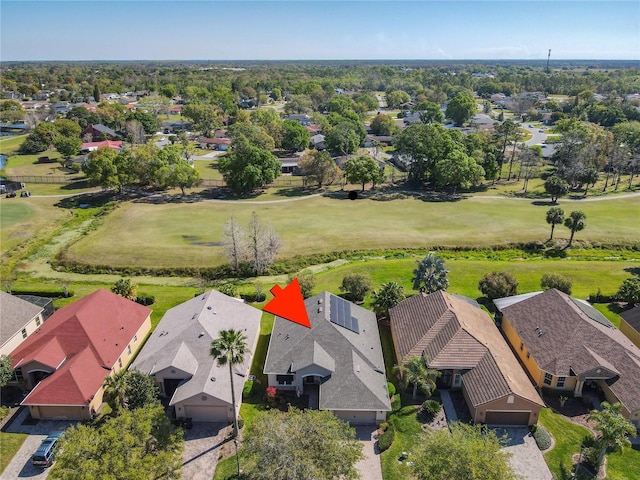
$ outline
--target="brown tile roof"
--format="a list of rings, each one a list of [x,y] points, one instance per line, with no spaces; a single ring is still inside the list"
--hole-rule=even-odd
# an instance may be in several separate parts
[[[514,328],[541,369],[556,376],[588,375],[596,366],[601,366],[611,371],[612,377],[607,381],[612,391],[630,412],[640,410],[640,350],[624,335],[615,327],[604,324],[600,319],[599,312],[592,308],[584,305],[579,306],[576,300],[557,290],[551,289],[501,309],[505,317]]]
[[[463,377],[463,384],[475,406],[512,393],[539,405],[543,405],[542,401],[520,365],[491,319],[483,310],[461,299],[442,291],[429,294],[419,294],[405,300],[390,310],[391,327],[397,354],[401,357],[426,354],[430,361],[428,366],[438,369],[471,369]]]

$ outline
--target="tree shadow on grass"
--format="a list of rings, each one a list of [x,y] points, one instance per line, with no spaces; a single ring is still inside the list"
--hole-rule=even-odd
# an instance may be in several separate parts
[[[275,193],[279,196],[288,197],[302,197],[311,195],[315,193],[321,193],[321,190],[312,189],[307,187],[293,187],[289,188],[281,188]]]
[[[640,267],[628,267],[623,270],[635,276],[640,276]]]
[[[63,198],[55,204],[56,207],[68,209],[73,208],[92,208],[101,207],[114,200],[117,195],[114,191],[102,191],[101,192],[91,193],[87,193],[70,197]]]

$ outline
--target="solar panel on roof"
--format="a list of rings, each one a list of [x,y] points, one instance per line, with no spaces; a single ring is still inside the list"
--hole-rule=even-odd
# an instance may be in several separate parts
[[[359,334],[359,324],[357,318],[351,316],[351,304],[340,297],[330,296],[330,320],[331,322],[349,330]]]

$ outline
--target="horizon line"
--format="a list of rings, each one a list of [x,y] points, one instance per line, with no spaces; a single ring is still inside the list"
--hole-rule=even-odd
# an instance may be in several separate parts
[[[276,62],[301,62],[308,61],[312,62],[323,61],[341,62],[350,61],[371,61],[382,62],[405,61],[411,62],[426,61],[442,62],[451,61],[459,62],[468,61],[522,61],[547,62],[547,58],[452,58],[448,59],[436,58],[348,58],[344,59],[334,58],[323,58],[317,59],[309,58],[287,59],[278,58],[268,59],[199,59],[195,58],[189,59],[115,59],[24,59],[4,60],[0,59],[0,63],[57,62],[267,62],[271,61]],[[617,61],[638,62],[640,65],[640,59],[622,58],[557,58],[549,62],[570,61]]]

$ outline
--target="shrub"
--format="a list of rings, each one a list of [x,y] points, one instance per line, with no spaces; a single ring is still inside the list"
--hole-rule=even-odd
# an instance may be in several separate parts
[[[135,298],[135,302],[142,305],[146,306],[153,305],[155,302],[155,297],[151,295],[143,294],[139,295]]]
[[[4,419],[9,413],[10,412],[10,408],[6,406],[0,406],[0,421]]]
[[[551,437],[549,433],[542,425],[538,424],[532,431],[533,436],[539,449],[542,450],[546,450],[551,447]]]
[[[541,278],[540,284],[542,289],[546,290],[554,288],[568,295],[571,295],[572,286],[572,282],[565,277],[557,273],[553,272],[544,274]]]
[[[372,289],[372,283],[371,278],[367,275],[359,273],[353,273],[344,277],[340,287],[340,291],[349,293],[353,301],[357,303],[362,302],[366,296]]]
[[[395,385],[391,382],[387,382],[387,385],[390,398],[391,397],[396,393],[396,389]]]
[[[385,421],[386,422],[382,422],[379,426],[379,429],[383,431],[383,432],[387,430],[389,426],[389,423]]]
[[[218,291],[228,296],[233,297],[238,297],[238,290],[236,285],[229,283],[221,285],[217,289]]]
[[[439,413],[441,409],[441,405],[438,401],[431,399],[427,399],[422,405],[423,410],[428,414],[432,416],[434,416]]]
[[[244,419],[240,417],[237,422],[238,422],[238,429],[240,430],[244,427],[245,423],[245,421]]]
[[[247,380],[244,385],[242,395],[245,399],[250,397],[253,392],[254,384],[254,380]]]
[[[290,282],[297,277],[299,282],[300,288],[303,298],[308,298],[312,296],[316,281],[313,272],[309,270],[304,270],[297,275],[293,275],[289,276],[288,281]]]
[[[493,272],[485,274],[479,282],[478,288],[485,296],[491,300],[516,295],[517,293],[518,280],[513,275],[507,272]]]
[[[386,430],[378,437],[378,445],[380,452],[384,452],[390,448],[394,440],[395,436],[395,428],[391,423]]]

